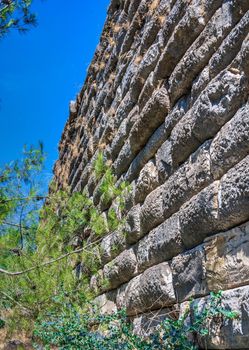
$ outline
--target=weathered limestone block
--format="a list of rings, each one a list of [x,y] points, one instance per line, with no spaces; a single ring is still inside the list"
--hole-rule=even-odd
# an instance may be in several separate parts
[[[104,285],[104,281],[103,270],[99,270],[98,272],[91,276],[89,286],[91,291],[97,294],[100,294],[102,291],[106,289]]]
[[[230,71],[223,71],[213,80],[201,94],[191,110],[190,109],[187,113],[174,128],[171,135],[172,143],[172,155],[176,162],[180,163],[184,160],[204,141],[213,137],[226,122],[230,120],[241,105],[245,100],[248,90],[248,82],[244,75],[231,73]]]
[[[120,125],[120,124],[127,116],[134,106],[134,102],[132,100],[129,92],[128,92],[121,102],[115,114],[115,119],[117,124]]]
[[[128,119],[124,119],[120,125],[120,126],[113,139],[110,145],[107,146],[106,150],[108,159],[110,159],[114,160],[122,147],[125,141],[126,134],[127,120]]]
[[[146,198],[144,203],[141,208],[141,234],[144,235],[158,225],[163,222],[164,218],[163,209],[163,203],[162,194],[163,188],[164,187],[160,186],[150,193]]]
[[[220,185],[218,196],[219,208],[219,214],[220,226],[222,229],[226,229],[236,225],[240,224],[245,221],[249,220],[249,156],[247,156],[239,163],[233,168],[228,171],[228,173],[223,176],[221,180]]]
[[[167,180],[163,187],[163,194],[162,192],[163,201],[164,217],[166,218],[176,212],[180,207],[182,205],[194,195],[198,193],[199,191],[212,182],[212,175],[210,169],[210,157],[209,152],[210,142],[206,141],[194,154],[192,154],[188,162],[175,171],[171,177]]]
[[[243,14],[242,10],[238,4],[235,8],[230,2],[225,2],[216,12],[210,20],[200,35],[193,44],[189,48],[181,60],[177,65],[169,79],[169,93],[172,105],[173,103],[188,90],[197,74],[203,69],[208,62],[210,58],[215,52],[217,46],[219,46],[222,41],[237,22]]]
[[[151,159],[143,168],[140,173],[137,182],[135,190],[135,198],[136,202],[141,203],[145,200],[146,196],[155,189],[158,185],[158,173],[156,165],[155,167],[155,162]]]
[[[167,91],[164,87],[160,89],[155,91],[150,99],[145,106],[141,114],[139,119],[134,124],[129,136],[129,140],[132,145],[134,149],[138,150],[143,146],[150,136],[155,129],[164,121],[165,117],[168,113],[169,107],[169,100]]]
[[[153,310],[146,313],[141,314],[132,318],[131,317],[134,331],[135,334],[145,337],[154,332],[157,326],[161,324],[164,320],[168,318],[171,319],[175,319],[178,315],[177,305],[172,307],[164,308],[157,310]]]
[[[98,183],[98,181],[94,175],[95,174],[91,174],[88,180],[87,187],[88,192],[91,198],[91,196],[92,196],[95,189]]]
[[[84,168],[84,169],[81,174],[80,178],[81,188],[83,189],[86,185],[88,181],[88,179],[90,175],[92,170],[92,166],[91,164],[87,164]]]
[[[249,224],[247,223],[223,233],[222,233],[206,239],[204,246],[206,259],[205,260],[205,266],[207,283],[209,290],[216,291],[229,289],[249,284]]]
[[[203,242],[204,238],[206,238],[209,234],[217,232],[218,220],[218,199],[219,181],[217,181],[207,187],[195,196],[181,208],[179,213],[183,244],[188,248],[191,248]]]
[[[100,295],[94,299],[93,303],[97,306],[100,313],[101,314],[105,315],[108,314],[112,314],[112,313],[117,311],[117,309],[115,301],[115,292],[111,291],[104,294]]]
[[[149,310],[157,309],[161,307],[170,305],[174,304],[176,300],[172,283],[172,275],[171,270],[168,263],[164,262],[164,263],[154,266],[148,269],[142,274],[136,277],[128,283],[125,289],[125,298],[124,298],[126,310],[128,315],[133,315]]]
[[[249,34],[248,34],[244,41],[242,45],[241,52],[241,54],[239,62],[239,68],[241,68],[244,72],[248,80],[249,78],[249,67],[248,63],[249,57]]]
[[[121,228],[105,237],[103,239],[100,246],[101,256],[101,261],[103,265],[104,265],[110,261],[122,252],[127,246],[125,237],[124,233],[124,229],[122,226]]]
[[[110,76],[111,77],[109,78],[113,80],[113,84],[112,87],[114,91],[120,88],[121,98],[123,98],[123,92],[121,88],[121,86],[122,80],[127,69],[129,65],[130,61],[128,58],[129,57],[130,59],[131,52],[127,52],[125,56],[123,56],[123,59],[120,59],[116,68],[116,69],[115,73]],[[130,92],[126,93],[129,94],[129,93]]]
[[[111,144],[109,152],[110,156],[110,158],[114,161],[117,156],[126,140],[130,130],[135,121],[139,118],[138,112],[138,108],[134,107],[120,125],[118,130]]]
[[[153,77],[154,72],[152,71],[149,75],[147,79],[143,85],[141,92],[138,99],[138,105],[140,110],[142,110],[147,102],[151,96],[155,88],[157,87],[155,83],[154,85],[154,75]]]
[[[234,319],[229,321],[225,321],[221,318],[215,319],[209,324],[210,330],[210,335],[207,341],[205,338],[205,345],[203,340],[199,339],[200,344],[202,344],[201,348],[216,349],[248,349],[249,339],[249,286],[244,286],[246,287],[242,287],[230,290],[224,291],[222,295],[222,307],[227,310],[236,311],[238,312],[238,317]],[[204,298],[198,299],[195,301],[193,306],[197,306],[200,312],[210,297],[206,297]]]
[[[187,8],[184,17],[181,19],[167,43],[157,65],[155,70],[155,74],[161,79],[169,77],[177,63],[193,42],[198,36],[201,32],[204,29],[205,25],[222,2],[223,1],[211,0],[194,0]]]
[[[248,103],[238,110],[234,117],[227,123],[221,129],[212,142],[210,148],[211,166],[211,170],[213,175],[215,179],[219,179],[224,173],[241,160],[249,153],[249,105]]]
[[[141,236],[140,222],[140,218],[141,208],[140,204],[138,204],[132,208],[131,209],[127,215],[126,220],[125,231],[127,243],[130,244],[137,242]]]
[[[160,263],[171,259],[178,254],[184,250],[183,245],[181,240],[181,236],[179,218],[177,214],[176,214],[164,222],[139,241],[137,247],[136,251],[138,266],[138,271],[143,271],[147,268]]]
[[[103,267],[103,273],[104,279],[108,281],[107,289],[114,289],[123,283],[128,281],[137,274],[137,262],[135,253],[133,248],[124,251],[118,256],[108,264]]]
[[[171,133],[171,132],[175,126],[181,119],[186,113],[189,108],[189,96],[185,96],[185,97],[180,98],[169,113],[166,117],[165,122],[165,128],[167,137],[169,137]]]
[[[118,177],[124,173],[126,173],[125,172],[134,158],[135,157],[135,153],[132,148],[129,141],[130,140],[126,141],[121,150],[118,156],[113,164],[113,169],[115,173]]]
[[[100,91],[96,98],[96,104],[94,110],[94,111],[96,118],[99,114],[103,106],[103,103],[106,96],[108,92],[108,86],[109,88],[108,84],[109,86],[108,82],[107,84],[105,84],[104,88],[100,90]]]
[[[169,177],[172,173],[174,169],[174,166],[172,158],[172,143],[170,140],[166,140],[161,146],[158,150],[156,154],[156,163],[158,171],[160,184],[163,184]]]
[[[122,97],[124,97],[129,90],[130,92],[130,88],[131,82],[135,74],[137,73],[138,69],[138,65],[135,60],[137,60],[134,58],[131,62],[127,68],[126,72],[122,80],[121,85]],[[131,93],[130,95],[133,102],[134,101],[135,102],[134,98]]]
[[[156,152],[166,138],[165,133],[165,128],[164,124],[161,124],[154,132],[149,139],[146,144],[137,155],[132,162],[129,167],[125,175],[125,180],[129,182],[138,177],[141,170],[151,158],[153,158]]]
[[[154,68],[156,64],[160,54],[159,45],[156,43],[151,46],[142,59],[142,60],[133,78],[132,79],[130,86],[130,90],[131,96],[135,102],[138,98],[145,82],[149,74]]]
[[[192,297],[199,297],[207,294],[208,292],[207,284],[206,279],[206,273],[204,264],[205,258],[205,253],[203,245],[198,246],[198,247],[177,256],[173,258],[172,262],[170,265],[172,270],[173,280],[173,284],[177,300],[179,302],[190,299]]]
[[[157,35],[163,24],[163,23],[170,12],[174,4],[174,1],[168,0],[162,0],[157,3],[154,0],[152,3],[153,8],[152,10],[150,5],[150,9],[148,13],[150,20],[144,25],[139,51],[141,54],[145,52],[153,43],[155,40],[159,39],[160,46],[164,46],[163,45],[160,41],[161,36]]]
[[[132,181],[129,185],[129,189],[124,193],[123,192],[124,200],[124,215],[128,213],[132,207],[136,205],[137,203],[135,200],[135,195],[136,181]],[[123,181],[126,179],[122,178],[122,182]]]

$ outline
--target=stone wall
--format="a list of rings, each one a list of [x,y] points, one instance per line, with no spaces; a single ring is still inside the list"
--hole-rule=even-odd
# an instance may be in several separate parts
[[[84,85],[77,98],[70,106],[70,115],[59,146],[60,155],[55,167],[55,178],[59,188],[69,184],[74,191],[86,190],[105,215],[109,209],[102,204],[99,192],[101,180],[97,182],[93,174],[93,163],[100,149],[117,177],[117,181],[126,180],[131,184],[132,189],[126,200],[126,228],[109,234],[102,242],[102,269],[97,276],[92,277],[92,287],[97,284],[101,275],[110,282],[102,289],[97,299],[105,311],[125,306],[138,330],[146,331],[158,318],[177,309],[183,310],[187,300],[193,297],[199,306],[207,299],[210,291],[224,290],[224,305],[238,311],[240,317],[226,324],[220,324],[211,335],[207,346],[211,349],[249,349],[249,221],[249,142],[249,107],[248,100],[249,83],[249,0],[112,0],[100,42],[97,48]]]

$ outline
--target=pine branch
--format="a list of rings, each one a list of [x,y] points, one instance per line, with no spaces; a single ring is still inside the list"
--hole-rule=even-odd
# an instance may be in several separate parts
[[[10,300],[21,308],[26,311],[30,314],[31,314],[31,311],[27,308],[18,302],[13,298],[4,292],[0,291],[0,293],[8,299]]]
[[[24,270],[23,271],[19,271],[13,272],[6,270],[0,268],[0,274],[4,274],[10,276],[16,276],[20,275],[25,274],[34,270],[47,266],[64,259],[69,256],[71,255],[80,253],[87,250],[89,247],[102,241],[103,237],[100,239],[88,244],[88,246],[77,249],[71,252],[65,254],[59,257],[43,263]]]
[[[7,222],[1,222],[0,225],[4,225],[11,226],[15,227],[20,228],[20,224],[18,224]],[[28,230],[30,229],[30,227],[24,226],[22,226],[23,229]]]

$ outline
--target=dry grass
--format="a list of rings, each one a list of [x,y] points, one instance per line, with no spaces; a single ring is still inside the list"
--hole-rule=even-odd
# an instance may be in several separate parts
[[[106,147],[107,146],[106,143],[102,143],[98,144],[98,149],[100,150],[104,150]]]
[[[160,2],[160,0],[153,0],[151,4],[149,5],[148,9],[150,13],[153,13],[156,9],[158,6]]]
[[[161,15],[157,17],[157,19],[161,26],[164,22],[166,17],[166,15]]]
[[[136,65],[137,64],[140,64],[141,60],[142,62],[143,57],[144,56],[140,55],[136,57],[134,61]]]
[[[116,76],[116,74],[115,73],[111,73],[108,79],[108,82],[111,83],[113,82]]]

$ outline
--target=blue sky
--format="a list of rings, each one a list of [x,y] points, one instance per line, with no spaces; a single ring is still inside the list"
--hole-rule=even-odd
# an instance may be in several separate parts
[[[48,157],[46,165],[47,172],[51,171],[54,162],[57,158],[57,146],[68,115],[69,101],[73,99],[83,84],[87,68],[90,63],[100,36],[106,16],[109,0],[73,0],[69,1],[53,0],[34,0],[33,8],[38,18],[38,27],[32,29],[25,35],[14,33],[7,35],[0,43],[0,65],[1,69],[0,80],[0,167],[7,162],[20,157],[21,151],[24,144],[37,144],[38,139],[43,141]]]

